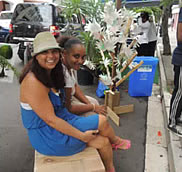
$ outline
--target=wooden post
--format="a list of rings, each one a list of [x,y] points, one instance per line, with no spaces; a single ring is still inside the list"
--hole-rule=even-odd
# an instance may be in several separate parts
[[[109,108],[113,109],[113,107],[118,106],[120,103],[120,92],[118,91],[112,92],[114,91],[109,90],[105,92],[106,94],[105,101],[105,105],[111,107]]]
[[[109,116],[118,127],[119,125],[119,118],[118,114],[121,114],[131,112],[134,110],[134,106],[133,104],[129,105],[127,105],[119,106],[120,102],[120,92],[118,91],[112,92],[114,91],[109,90],[105,92],[105,105],[107,106],[107,110],[108,118]]]
[[[127,78],[137,69],[145,62],[141,61],[139,61],[141,62],[130,71],[121,79],[116,83],[116,87],[117,87]]]
[[[121,73],[126,69],[136,56],[137,55],[136,51],[129,60],[128,58],[126,65],[124,65],[123,69],[122,67],[120,71]]]

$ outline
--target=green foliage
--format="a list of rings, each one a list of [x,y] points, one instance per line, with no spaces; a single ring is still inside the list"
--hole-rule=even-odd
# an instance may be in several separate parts
[[[104,3],[100,0],[96,1],[97,0],[65,0],[67,1],[63,1],[60,5],[62,5],[66,7],[63,9],[63,13],[67,19],[71,22],[72,18],[72,16],[76,15],[79,21],[81,25],[82,24],[81,21],[82,17],[86,17],[87,19],[92,21],[92,20],[94,17],[97,21],[100,20],[100,16],[101,12],[103,12],[104,7]],[[109,0],[105,0],[105,2],[111,1]]]
[[[63,13],[67,19],[68,19],[70,23],[72,19],[72,16],[77,16],[77,18],[82,27],[83,30],[82,21],[82,17],[87,16],[89,15],[90,11],[91,10],[89,5],[88,5],[90,1],[88,0],[67,0],[65,1],[60,5],[62,5],[66,7],[63,9]]]
[[[102,11],[103,13],[104,7],[104,2],[103,4],[101,0],[98,0],[96,3],[96,0],[90,0],[89,2],[90,12],[89,10],[89,15],[87,16],[89,20],[91,20],[92,21],[95,17],[96,21],[99,21],[100,19],[100,15]]]
[[[162,11],[160,7],[145,7],[141,8],[139,7],[135,7],[137,8],[133,8],[132,10],[137,13],[146,12],[150,13],[148,14],[150,15],[154,15],[157,22],[158,20],[159,22],[162,12]]]
[[[152,14],[152,10],[151,9],[147,7],[142,7],[144,8],[137,8],[132,10],[135,11],[137,13],[145,12],[149,13],[150,16]]]
[[[7,59],[11,59],[13,54],[13,51],[10,45],[2,45],[0,48],[0,55],[6,58]]]
[[[175,2],[179,3],[178,2],[180,1],[176,0],[162,0],[161,2],[161,6],[162,6],[166,7],[171,5]]]
[[[10,64],[6,58],[0,55],[0,66],[3,68],[7,67],[7,68],[12,70],[18,78],[19,74],[15,67]]]
[[[102,58],[100,53],[99,52],[98,48],[96,46],[96,41],[93,37],[90,32],[80,32],[80,35],[78,36],[82,41],[84,44],[86,49],[87,59],[88,60],[92,61],[94,63],[98,63],[100,60]]]

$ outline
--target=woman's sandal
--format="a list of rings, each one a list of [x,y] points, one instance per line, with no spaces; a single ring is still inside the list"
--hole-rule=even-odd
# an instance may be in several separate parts
[[[112,148],[116,150],[119,149],[127,150],[128,149],[131,147],[131,141],[129,140],[124,140],[124,139],[118,144],[112,144]],[[126,147],[124,148],[119,148],[124,145],[125,143],[126,145]]]
[[[115,168],[110,169],[112,170],[106,171],[109,172],[115,172]]]

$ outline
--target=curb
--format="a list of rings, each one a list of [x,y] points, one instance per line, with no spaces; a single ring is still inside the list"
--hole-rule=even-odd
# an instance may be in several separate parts
[[[167,82],[166,78],[163,64],[162,59],[160,52],[160,45],[157,45],[157,55],[159,59],[159,66],[160,82],[160,86],[161,98],[163,113],[164,121],[165,127],[164,125],[166,136],[167,142],[168,156],[168,160],[170,172],[181,172],[182,166],[182,146],[180,140],[181,139],[177,136],[176,136],[167,130],[168,119],[169,115],[170,103],[171,95],[167,90]]]

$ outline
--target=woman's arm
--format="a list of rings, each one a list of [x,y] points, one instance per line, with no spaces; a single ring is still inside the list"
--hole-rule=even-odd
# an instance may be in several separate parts
[[[65,104],[66,108],[72,113],[77,114],[79,114],[77,115],[82,114],[90,111],[94,111],[94,105],[92,104],[88,101],[88,105],[86,102],[84,105],[79,104],[73,105],[71,103],[71,96],[72,88],[65,88],[64,91],[65,89],[66,99]],[[82,91],[81,95],[82,93],[83,95],[86,99],[87,100],[88,100],[84,95]],[[77,99],[81,101],[79,98],[74,95]],[[76,89],[75,92],[76,94]]]
[[[182,43],[182,22],[180,22],[179,24],[178,22],[177,31],[177,40],[178,42]]]
[[[72,89],[70,88],[65,88],[66,100],[65,107],[66,105],[66,107],[70,112],[78,115],[83,114],[87,112],[91,112],[90,111],[105,115],[107,114],[106,107],[104,106],[93,104],[92,105],[81,90],[79,86],[76,84],[75,90],[75,94],[74,96],[81,102],[85,104],[71,104],[71,95]]]
[[[79,100],[80,100],[80,102],[87,104],[91,104],[91,103],[86,97],[80,88],[78,84],[75,84],[75,92],[74,96]]]
[[[83,141],[87,142],[88,138],[88,132],[84,133],[73,127],[68,123],[55,115],[53,107],[48,95],[49,89],[46,87],[40,82],[31,74],[31,77],[30,75],[24,79],[24,80],[21,85],[20,94],[20,96],[21,102],[28,103],[39,117],[48,124],[48,125],[65,134],[76,138]],[[89,132],[89,138],[92,138],[91,134]]]

